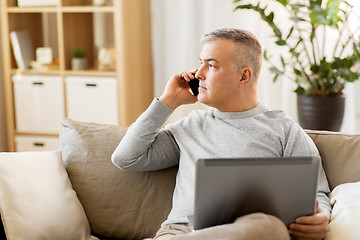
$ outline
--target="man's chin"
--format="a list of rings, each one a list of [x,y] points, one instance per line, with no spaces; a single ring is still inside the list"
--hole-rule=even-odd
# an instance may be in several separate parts
[[[212,107],[208,104],[210,103],[207,98],[203,95],[200,94],[202,93],[200,93],[197,98],[199,100],[197,101],[210,107]]]

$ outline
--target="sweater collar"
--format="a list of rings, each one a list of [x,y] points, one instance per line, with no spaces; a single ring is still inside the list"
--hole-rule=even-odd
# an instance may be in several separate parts
[[[213,108],[213,113],[215,117],[223,119],[237,119],[250,117],[259,113],[261,113],[267,111],[267,108],[263,105],[259,103],[256,107],[250,110],[241,112],[222,112],[215,108]]]

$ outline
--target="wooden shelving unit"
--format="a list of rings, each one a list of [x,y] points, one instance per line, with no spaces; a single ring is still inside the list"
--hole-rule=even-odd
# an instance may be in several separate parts
[[[153,97],[152,67],[151,54],[149,0],[108,0],[106,6],[92,6],[92,0],[59,0],[59,5],[44,7],[17,7],[17,0],[0,0],[1,19],[2,55],[4,66],[4,79],[9,151],[17,151],[14,141],[15,135],[53,136],[57,136],[59,132],[50,133],[28,132],[18,131],[16,123],[13,76],[14,74],[37,75],[53,75],[62,77],[64,86],[66,76],[84,76],[113,77],[117,78],[118,112],[119,125],[128,126],[143,112],[150,103]],[[10,40],[10,31],[26,29],[30,34],[34,49],[39,47],[50,46],[53,50],[53,57],[59,59],[59,70],[35,71],[30,69],[21,71],[17,67]],[[112,71],[97,71],[97,58],[98,50],[95,37],[100,33],[95,32],[94,25],[95,15],[100,15],[110,19],[110,25],[103,26],[102,30],[111,37],[110,46],[104,46],[114,48],[116,53],[116,68]],[[71,60],[73,52],[76,47],[82,47],[86,54],[89,69],[82,71],[71,71]],[[68,117],[65,107],[64,117]],[[146,29],[137,32],[136,28]]]

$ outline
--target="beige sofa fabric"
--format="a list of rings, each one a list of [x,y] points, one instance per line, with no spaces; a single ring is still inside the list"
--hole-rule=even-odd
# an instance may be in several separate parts
[[[38,152],[0,153],[0,203],[1,217],[5,227],[6,235],[7,239],[12,240],[18,239],[35,240],[62,240],[66,239],[71,240],[97,240],[97,238],[90,236],[90,227],[83,208],[78,199],[71,185],[59,151]]]
[[[85,210],[93,233],[106,237],[122,239],[141,239],[145,237],[153,236],[167,216],[171,206],[171,201],[176,172],[176,168],[146,173],[127,173],[114,166],[111,161],[111,155],[126,131],[126,128],[109,125],[83,123],[65,119],[63,123],[64,128],[61,133],[60,140],[60,147],[68,174],[74,189]]]
[[[95,124],[78,122],[67,119],[63,123],[64,128],[60,138],[60,147],[69,177],[88,218],[93,233],[107,237],[121,239],[140,239],[153,236],[165,219],[171,207],[171,201],[175,180],[176,168],[146,173],[129,173],[116,168],[111,162],[111,155],[128,128],[109,125]],[[360,135],[348,135],[339,133],[307,130],[307,132],[314,141],[318,148],[322,157],[324,167],[331,189],[342,183],[360,181]]]
[[[360,181],[360,135],[356,135],[344,134],[336,132],[317,131],[311,130],[305,130],[308,134],[314,141],[319,151],[322,158],[324,169],[326,173],[331,191],[338,185],[343,183],[354,182]]]

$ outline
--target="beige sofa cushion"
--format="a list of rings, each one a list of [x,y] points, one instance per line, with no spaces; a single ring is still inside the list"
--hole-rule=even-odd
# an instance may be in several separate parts
[[[124,239],[140,239],[153,236],[167,216],[170,210],[172,194],[175,182],[176,168],[146,173],[130,173],[122,171],[112,164],[111,159],[112,153],[126,132],[127,128],[110,125],[96,124],[78,122],[67,119],[62,122],[64,127],[60,136],[60,147],[68,174],[74,189],[85,210],[93,233],[106,237]]]
[[[90,228],[84,210],[79,201],[72,187],[62,161],[60,151],[50,151],[48,152],[30,152],[8,153],[0,153],[0,206],[2,221],[3,219],[7,239],[45,240],[49,239],[56,240],[70,239],[85,240],[93,240],[98,239],[90,235]]]
[[[322,131],[306,130],[308,134],[314,141],[321,155],[325,172],[328,179],[329,185],[331,190],[335,188],[337,185],[350,182],[355,182],[360,181],[360,135],[342,134],[344,133]]]
[[[353,239],[359,239],[360,233],[359,222],[360,224],[360,181],[355,183],[349,183],[338,185],[332,192],[330,196],[330,202],[333,207],[332,213],[329,226],[329,232],[327,233],[326,240]]]

